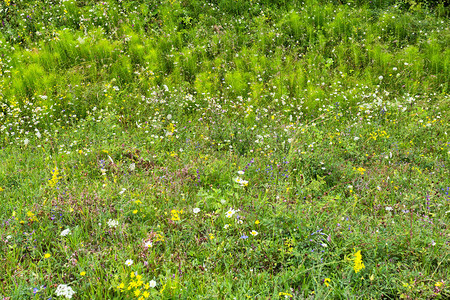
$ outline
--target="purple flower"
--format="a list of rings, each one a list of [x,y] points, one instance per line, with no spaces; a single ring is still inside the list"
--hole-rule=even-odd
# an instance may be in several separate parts
[[[244,234],[244,235],[239,238],[243,239],[247,239],[248,237],[248,236]]]

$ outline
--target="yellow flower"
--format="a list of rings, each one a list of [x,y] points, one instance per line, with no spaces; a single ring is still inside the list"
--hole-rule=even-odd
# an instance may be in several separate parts
[[[293,297],[291,294],[283,292],[281,292],[280,291],[279,296],[285,296],[285,298]]]
[[[145,291],[143,294],[144,297],[147,298],[151,295],[150,294],[148,291]]]
[[[331,280],[330,278],[325,278],[324,281],[324,285],[325,283],[326,287],[329,287],[329,282],[330,284]]]
[[[435,287],[439,287],[438,288],[443,286],[443,282],[439,282],[441,281],[435,283]]]
[[[138,210],[133,210],[133,214],[137,214]]]
[[[5,190],[1,187],[0,188],[0,192],[3,191]]]
[[[141,292],[139,289],[137,289],[134,291],[134,295],[136,296],[139,296]]]
[[[81,277],[82,276],[85,276],[86,274],[86,272],[82,271],[84,272],[80,272]]]
[[[183,211],[184,210],[179,211],[174,209],[172,210],[171,211],[171,220],[176,221],[177,221],[181,220],[179,216],[179,213],[180,215]]]
[[[44,256],[44,258],[50,258],[51,256],[51,254],[50,253],[46,253]]]
[[[211,233],[210,232],[209,237],[211,240],[215,238],[214,236],[215,235]]]
[[[119,284],[117,288],[120,289],[124,289],[125,285],[123,282]]]
[[[354,263],[353,270],[354,268],[355,273],[357,273],[366,267],[362,261],[361,249],[352,255],[356,258],[353,259]]]
[[[255,222],[256,225],[260,224],[260,222],[261,221],[257,220]]]
[[[358,170],[356,171],[360,172],[361,175],[363,175],[366,170],[364,168],[360,167],[356,169]]]

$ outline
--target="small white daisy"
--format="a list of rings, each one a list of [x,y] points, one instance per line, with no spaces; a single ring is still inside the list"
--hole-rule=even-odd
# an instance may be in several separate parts
[[[126,259],[125,265],[130,266],[133,264],[133,260],[129,259],[127,261]]]

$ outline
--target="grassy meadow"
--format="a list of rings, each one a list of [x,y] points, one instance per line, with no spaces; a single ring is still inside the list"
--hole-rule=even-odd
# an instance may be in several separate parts
[[[0,299],[426,299],[450,299],[450,11],[438,1],[386,0],[241,0],[41,0],[0,0]]]

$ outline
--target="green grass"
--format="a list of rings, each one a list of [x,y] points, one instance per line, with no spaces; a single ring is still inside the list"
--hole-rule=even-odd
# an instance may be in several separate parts
[[[0,231],[0,298],[5,299],[65,299],[59,292],[65,283],[75,291],[73,299],[331,299],[447,299],[450,295],[450,228],[450,157],[449,122],[450,34],[449,9],[436,1],[216,1],[0,1]]]

